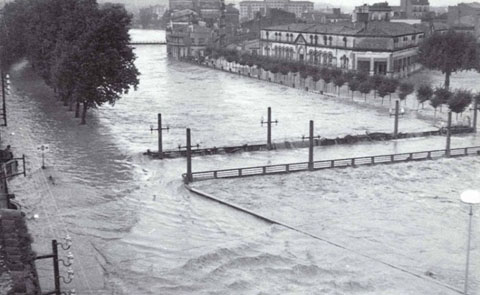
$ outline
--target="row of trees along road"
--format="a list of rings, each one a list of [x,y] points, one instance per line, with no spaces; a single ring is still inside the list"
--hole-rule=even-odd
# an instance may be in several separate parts
[[[442,105],[447,104],[449,109],[457,114],[463,112],[474,99],[480,100],[480,94],[474,94],[467,90],[458,90],[451,92],[449,88],[451,74],[459,71],[480,69],[480,51],[473,35],[449,31],[445,33],[433,34],[422,43],[419,49],[418,61],[428,69],[438,70],[445,74],[445,84],[434,89],[429,84],[421,84],[415,89],[414,83],[380,75],[370,76],[366,73],[342,70],[337,68],[321,67],[310,65],[297,61],[287,61],[265,56],[254,55],[247,53],[241,53],[235,50],[209,48],[206,53],[208,57],[214,59],[223,58],[228,62],[244,66],[255,67],[276,74],[281,73],[284,77],[290,73],[299,74],[301,79],[305,79],[309,77],[315,82],[323,79],[324,85],[324,90],[328,90],[328,85],[333,84],[338,90],[346,84],[353,95],[356,90],[365,96],[365,101],[368,94],[373,91],[374,97],[381,96],[383,105],[384,97],[397,93],[400,100],[405,100],[408,95],[415,93],[419,102],[423,106],[427,100],[435,110],[435,115],[438,108],[442,109]]]
[[[110,4],[99,6],[95,0],[16,0],[5,5],[0,23],[2,27],[0,31],[1,57],[4,68],[26,57],[34,69],[57,94],[70,110],[75,109],[75,117],[81,116],[81,124],[85,124],[87,110],[108,103],[113,105],[122,95],[138,85],[138,71],[134,64],[135,56],[132,49],[129,45],[130,39],[128,32],[131,21],[131,17],[122,5]]]

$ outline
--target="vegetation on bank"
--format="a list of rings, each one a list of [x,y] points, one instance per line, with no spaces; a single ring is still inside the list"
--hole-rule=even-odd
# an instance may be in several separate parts
[[[422,43],[418,51],[418,61],[424,66],[429,69],[441,71],[445,76],[444,87],[448,89],[450,85],[450,75],[458,71],[471,70],[475,70],[480,71],[480,51],[479,46],[473,34],[455,32],[454,30],[450,30],[445,33],[436,33],[432,35],[423,42]]]
[[[95,0],[16,0],[5,5],[1,22],[3,27],[0,31],[0,52],[4,67],[26,57],[34,69],[57,94],[71,112],[75,108],[75,117],[80,117],[80,109],[82,104],[81,123],[85,125],[87,110],[107,103],[114,104],[122,95],[138,85],[138,71],[134,64],[135,56],[129,44],[130,40],[128,30],[131,23],[131,17],[122,5],[110,4],[99,6]]]
[[[208,48],[205,55],[209,59],[215,59],[224,58],[227,62],[261,70],[285,76],[289,74],[297,74],[304,80],[310,77],[312,81],[317,82],[321,79],[324,83],[324,91],[328,91],[328,87],[332,84],[339,93],[340,87],[347,86],[353,97],[355,92],[363,94],[366,101],[368,95],[373,91],[374,99],[378,96],[382,99],[382,105],[387,94],[391,99],[392,94],[397,94],[400,100],[405,100],[408,95],[415,93],[419,103],[423,109],[424,103],[428,101],[435,110],[435,115],[438,108],[442,109],[442,105],[447,105],[450,111],[458,114],[464,112],[474,99],[480,102],[480,93],[474,94],[470,91],[461,89],[452,91],[447,87],[438,87],[433,89],[431,85],[425,84],[419,85],[416,89],[413,83],[382,75],[367,75],[369,73],[353,71],[325,66],[310,65],[299,61],[287,61],[270,57],[250,54],[228,49],[222,49]]]

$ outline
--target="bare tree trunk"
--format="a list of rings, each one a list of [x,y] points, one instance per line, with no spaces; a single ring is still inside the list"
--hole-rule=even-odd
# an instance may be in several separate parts
[[[73,111],[74,100],[73,97],[70,97],[69,102],[69,106],[68,111],[71,111],[69,112]]]
[[[80,116],[80,103],[77,99],[75,106],[75,118],[79,118]]]
[[[450,79],[451,71],[446,71],[445,76],[445,87],[448,91],[449,89],[450,83]]]
[[[81,125],[85,125],[86,123],[86,118],[87,110],[88,106],[86,102],[83,103],[83,108],[81,120]]]

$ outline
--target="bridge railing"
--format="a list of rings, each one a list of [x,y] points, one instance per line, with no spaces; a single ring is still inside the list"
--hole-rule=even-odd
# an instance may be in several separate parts
[[[193,172],[191,177],[192,181],[199,181],[213,179],[235,178],[252,176],[267,175],[290,173],[304,171],[352,167],[368,165],[398,163],[412,161],[416,161],[436,159],[446,156],[447,150],[429,150],[431,151],[410,152],[406,153],[388,154],[369,156],[365,156],[324,160],[314,161],[311,169],[309,169],[309,163],[305,162],[281,164],[238,168],[215,170],[207,171]],[[450,149],[450,157],[455,157],[471,155],[480,155],[480,146]],[[186,179],[186,174],[182,174],[183,178]]]

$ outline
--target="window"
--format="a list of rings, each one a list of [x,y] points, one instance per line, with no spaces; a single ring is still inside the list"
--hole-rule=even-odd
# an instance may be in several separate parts
[[[333,39],[331,35],[329,38],[329,45],[332,46],[332,41]]]

